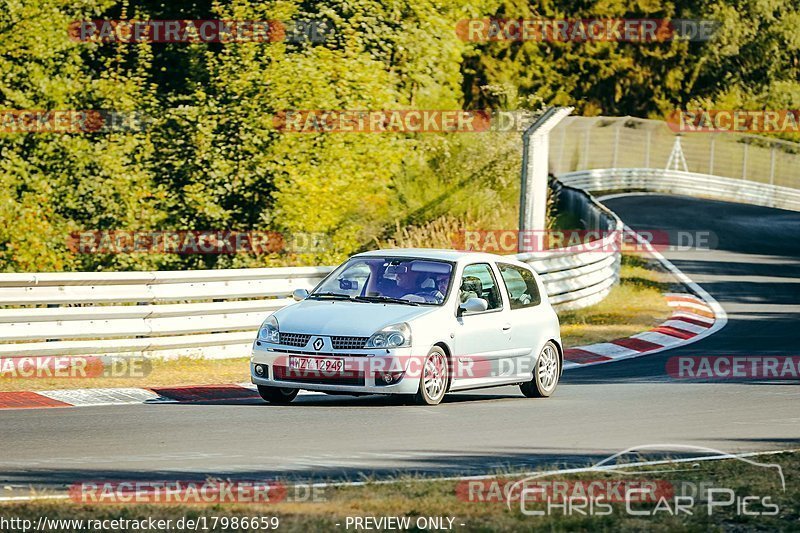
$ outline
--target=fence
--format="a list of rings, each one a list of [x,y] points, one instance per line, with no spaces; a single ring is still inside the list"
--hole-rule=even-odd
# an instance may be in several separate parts
[[[571,117],[564,118],[552,131],[549,154],[551,172],[558,176],[570,172],[592,169],[650,168],[665,169],[675,146],[676,134],[662,121],[625,117]],[[716,133],[685,133],[680,135],[680,146],[686,162],[686,168],[678,168],[691,173],[709,175],[795,189],[800,188],[800,179],[797,170],[800,166],[800,144],[748,134]]]

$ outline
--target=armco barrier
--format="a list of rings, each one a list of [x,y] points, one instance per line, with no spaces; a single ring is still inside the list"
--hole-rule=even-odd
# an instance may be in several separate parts
[[[229,357],[245,355],[254,338],[255,331],[267,315],[291,302],[287,295],[296,288],[311,288],[330,271],[331,267],[303,267],[188,271],[85,273],[0,274],[0,340],[0,357],[67,354],[141,353],[164,357],[184,355],[196,356]]]
[[[800,190],[792,188],[745,180],[672,170],[645,168],[635,168],[615,169],[594,169],[571,172],[560,175],[559,180],[564,184],[590,192],[605,191],[640,191],[695,196],[800,211]]]

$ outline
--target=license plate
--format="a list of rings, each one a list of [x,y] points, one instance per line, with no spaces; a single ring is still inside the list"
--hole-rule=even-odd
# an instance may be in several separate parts
[[[289,360],[289,368],[296,370],[303,370],[329,372],[339,372],[343,370],[344,364],[344,359],[313,358],[290,357]]]

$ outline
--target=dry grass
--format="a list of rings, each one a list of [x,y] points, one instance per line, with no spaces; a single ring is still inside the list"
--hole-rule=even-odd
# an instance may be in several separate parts
[[[379,248],[441,248],[448,249],[461,247],[461,234],[465,228],[482,227],[480,220],[474,220],[466,223],[453,216],[446,215],[419,226],[410,226],[402,227],[398,224],[391,238],[377,243]]]
[[[25,391],[84,388],[150,387],[233,383],[249,381],[249,358],[244,358],[212,360],[212,359],[181,358],[170,360],[150,360],[151,367],[149,373],[141,377],[118,378],[104,377],[82,378],[46,378],[24,379],[4,378],[0,379],[0,391]]]
[[[598,304],[585,309],[561,313],[560,317],[561,321],[562,341],[566,347],[573,347],[608,341],[633,335],[649,329],[667,319],[672,314],[662,294],[672,289],[677,282],[672,276],[661,269],[657,262],[648,260],[632,255],[624,255],[623,260],[620,284],[612,289],[608,297]]]

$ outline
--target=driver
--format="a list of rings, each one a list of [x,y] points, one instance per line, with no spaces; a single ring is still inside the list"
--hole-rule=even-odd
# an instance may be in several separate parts
[[[450,274],[443,274],[445,275],[440,275],[436,281],[438,291],[442,294],[442,298],[447,291],[450,279]]]
[[[401,297],[410,294],[418,293],[421,288],[419,285],[419,273],[412,271],[409,265],[405,265],[406,268],[397,273],[396,277],[397,297]]]
[[[436,279],[422,272],[416,272],[411,269],[409,265],[404,265],[406,269],[399,269],[396,275],[396,285],[384,295],[399,298],[403,298],[410,301],[414,301],[434,303],[442,303],[449,279],[449,276],[441,276]],[[427,283],[431,283],[431,287],[426,287]]]
[[[419,294],[423,289],[420,285],[421,281],[419,273],[412,271],[409,264],[401,265],[397,270],[394,284],[387,287],[382,291],[382,295],[397,298],[402,298],[411,301],[425,301]]]

